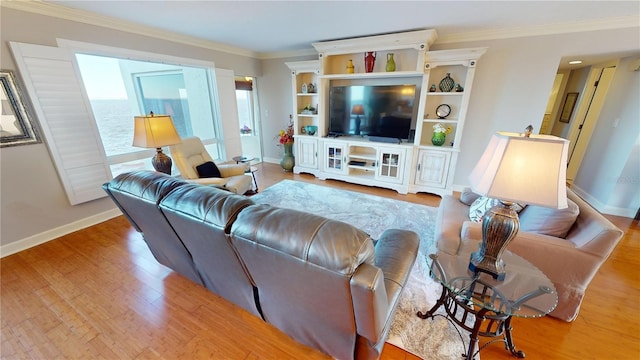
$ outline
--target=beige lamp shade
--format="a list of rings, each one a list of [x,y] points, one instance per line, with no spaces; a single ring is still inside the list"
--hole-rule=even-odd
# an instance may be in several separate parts
[[[363,105],[359,104],[360,105],[354,105],[352,108],[352,114],[359,115],[364,115],[364,109]]]
[[[469,177],[473,191],[492,198],[524,204],[556,208],[567,208],[566,187],[566,172],[569,140],[547,135],[532,135],[528,137],[518,133],[499,132],[494,134],[479,161]]]
[[[148,116],[135,116],[134,121],[134,133],[133,146],[147,148],[159,148],[166,146],[180,143],[181,139],[176,130],[170,115],[154,115],[152,114]]]

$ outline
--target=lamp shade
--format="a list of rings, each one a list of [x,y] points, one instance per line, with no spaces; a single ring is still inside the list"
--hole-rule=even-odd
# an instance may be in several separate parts
[[[471,173],[469,179],[474,192],[496,199],[533,205],[556,208],[567,208],[566,187],[566,171],[569,140],[547,135],[533,135],[526,137],[518,133],[499,132],[494,134],[476,166]]]
[[[134,133],[133,146],[147,148],[160,148],[164,146],[181,143],[181,139],[177,132],[170,116],[168,115],[152,115],[148,116],[134,116]]]
[[[357,115],[364,115],[364,106],[360,104],[356,105],[355,104],[352,108],[352,114]]]

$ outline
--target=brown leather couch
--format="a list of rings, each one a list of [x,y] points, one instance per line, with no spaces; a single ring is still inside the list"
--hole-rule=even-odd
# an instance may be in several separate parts
[[[418,236],[413,232],[402,230],[386,230],[376,242],[360,230],[348,224],[304,212],[255,204],[248,198],[215,188],[182,182],[161,173],[143,171],[120,175],[103,187],[136,229],[140,231],[158,261],[270,323],[294,339],[339,359],[378,359],[385,342],[401,292],[406,284],[418,252]]]

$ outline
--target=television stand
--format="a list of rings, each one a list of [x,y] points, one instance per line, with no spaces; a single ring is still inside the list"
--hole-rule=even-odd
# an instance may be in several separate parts
[[[370,141],[388,143],[399,144],[401,143],[401,139],[396,138],[384,137],[374,136],[370,136],[368,137]]]
[[[314,174],[321,180],[331,179],[364,185],[381,187],[395,190],[402,194],[407,194],[408,190],[409,177],[410,155],[413,148],[413,144],[398,144],[395,138],[393,144],[375,143],[369,138],[361,138],[357,136],[344,136],[337,139],[324,139],[320,141],[319,160],[319,171]],[[294,172],[302,170],[294,168]]]

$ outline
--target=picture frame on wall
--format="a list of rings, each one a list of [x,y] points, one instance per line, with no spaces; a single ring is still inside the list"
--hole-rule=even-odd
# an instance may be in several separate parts
[[[574,109],[576,104],[579,93],[577,92],[570,92],[566,94],[566,95],[562,110],[560,116],[559,121],[565,123],[569,123]]]
[[[0,101],[1,105],[0,120],[0,147],[23,145],[36,143],[40,143],[41,141],[33,118],[25,105],[24,99],[12,70],[0,70]]]

